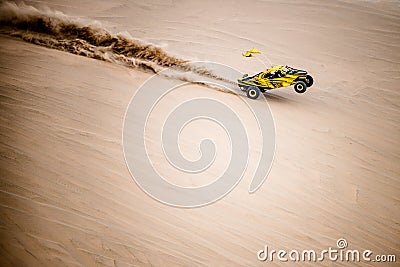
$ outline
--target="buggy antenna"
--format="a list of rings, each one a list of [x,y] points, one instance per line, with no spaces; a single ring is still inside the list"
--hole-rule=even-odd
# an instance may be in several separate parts
[[[260,54],[261,56],[261,51],[257,50],[259,49],[253,48],[252,49],[247,51],[244,53],[242,53],[242,56],[247,57],[251,57],[255,58],[264,65],[264,67],[268,69],[268,68],[264,62],[265,61],[260,60],[259,58],[254,55],[256,54]],[[263,59],[265,59],[270,65],[271,67],[272,65],[272,63],[270,61],[266,56],[262,55]]]

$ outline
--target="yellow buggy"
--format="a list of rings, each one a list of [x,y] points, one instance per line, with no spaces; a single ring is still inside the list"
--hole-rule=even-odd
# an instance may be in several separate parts
[[[264,71],[252,76],[245,75],[237,80],[239,86],[242,91],[246,92],[247,96],[252,99],[257,99],[260,94],[268,90],[294,85],[294,90],[298,93],[304,93],[309,86],[310,88],[313,84],[313,79],[306,71],[302,70],[295,69],[291,67],[287,66],[274,66]]]

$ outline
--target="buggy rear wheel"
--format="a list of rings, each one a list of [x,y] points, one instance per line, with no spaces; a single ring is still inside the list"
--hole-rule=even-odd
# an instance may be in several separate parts
[[[294,90],[298,93],[304,93],[306,91],[307,87],[306,83],[302,81],[298,81],[294,86]]]
[[[248,88],[246,94],[247,92],[247,97],[251,99],[257,99],[259,97],[260,93],[261,93],[259,88],[255,86],[252,86]]]

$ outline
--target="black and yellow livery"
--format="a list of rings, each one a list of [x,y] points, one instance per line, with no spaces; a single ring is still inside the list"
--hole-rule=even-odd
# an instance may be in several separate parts
[[[248,97],[252,99],[256,99],[260,94],[268,90],[294,85],[294,90],[298,93],[304,93],[308,87],[311,87],[313,83],[313,78],[305,72],[307,71],[295,69],[288,66],[275,66],[268,69],[253,76],[249,76],[246,74],[241,78],[238,79],[238,85],[241,89],[241,90],[246,92]]]

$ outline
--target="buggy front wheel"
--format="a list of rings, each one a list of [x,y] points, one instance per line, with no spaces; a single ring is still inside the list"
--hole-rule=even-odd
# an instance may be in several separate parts
[[[306,83],[302,81],[298,81],[294,86],[294,90],[298,93],[304,93],[306,91],[307,87]]]
[[[257,99],[259,97],[260,93],[261,93],[259,88],[255,86],[252,86],[248,88],[246,94],[247,92],[247,97],[251,99]]]
[[[305,81],[305,82],[307,86],[307,87],[311,87],[313,84],[313,80],[312,76],[308,75],[307,74]]]

